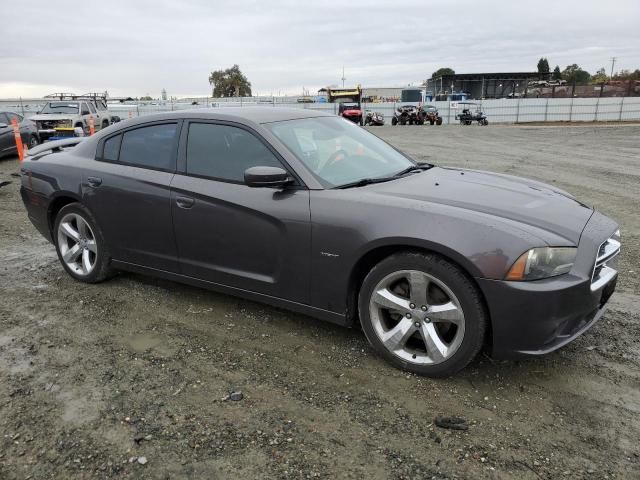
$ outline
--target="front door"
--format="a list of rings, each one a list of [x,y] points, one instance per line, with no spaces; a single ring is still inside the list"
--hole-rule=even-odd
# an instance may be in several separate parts
[[[172,182],[171,205],[182,274],[213,282],[305,304],[309,304],[309,259],[311,234],[309,200],[309,192],[300,182],[284,189],[266,188],[251,188],[244,184],[244,171],[251,166],[274,166],[286,168],[281,159],[258,135],[243,126],[200,121],[185,125],[189,132],[182,135],[181,158],[182,172],[175,175]]]
[[[175,171],[179,122],[162,122],[134,127],[122,133],[107,138],[98,145],[98,159],[90,163],[85,171],[83,181],[84,201],[94,215],[104,235],[112,257],[117,260],[171,272],[178,273],[177,253],[171,218],[170,185]]]
[[[0,124],[5,124],[5,126],[0,126],[0,155],[4,155],[7,154],[15,149],[15,139],[13,129],[10,123],[8,116],[4,113],[0,113]]]

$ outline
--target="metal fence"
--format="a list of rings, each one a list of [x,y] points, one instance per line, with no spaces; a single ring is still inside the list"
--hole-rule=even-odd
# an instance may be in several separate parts
[[[477,101],[491,123],[560,122],[627,121],[640,121],[640,97],[598,97],[594,98],[520,98]],[[109,108],[112,114],[120,116],[124,120],[128,118],[169,111],[209,107],[236,108],[251,106],[302,108],[338,114],[338,104],[326,103],[297,103],[294,98],[285,99],[272,97],[244,99],[215,99],[209,98],[191,99],[187,102],[140,102],[133,104],[110,104]],[[39,112],[46,100],[14,101],[0,101],[0,110],[9,110],[29,116]],[[438,108],[444,124],[457,124],[456,115],[460,113],[463,107],[462,103],[440,101],[430,103]],[[399,104],[389,102],[385,103],[363,103],[363,108],[383,113],[388,125],[395,110]]]

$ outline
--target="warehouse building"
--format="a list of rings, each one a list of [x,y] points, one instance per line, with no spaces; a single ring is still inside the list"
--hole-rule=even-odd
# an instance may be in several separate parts
[[[476,73],[445,75],[441,75],[427,80],[427,90],[437,96],[444,96],[453,92],[468,92],[470,98],[476,99],[493,98],[512,98],[525,96],[529,83],[533,81],[549,80],[550,73],[528,72],[511,72],[507,73]]]

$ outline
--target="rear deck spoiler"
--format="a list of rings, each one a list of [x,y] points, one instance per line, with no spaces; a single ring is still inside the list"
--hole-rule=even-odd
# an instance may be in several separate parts
[[[32,157],[41,156],[42,154],[53,153],[62,151],[67,148],[73,147],[82,142],[85,139],[82,137],[71,138],[48,142],[37,146],[27,151],[27,156]]]

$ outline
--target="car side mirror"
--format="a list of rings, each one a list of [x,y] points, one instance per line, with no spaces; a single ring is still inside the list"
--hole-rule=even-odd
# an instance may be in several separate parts
[[[5,123],[1,123],[0,121],[0,129],[8,128],[9,125]]]
[[[245,169],[244,176],[245,184],[251,187],[263,187],[280,188],[294,181],[289,175],[287,171],[278,167],[260,166],[256,166]]]

